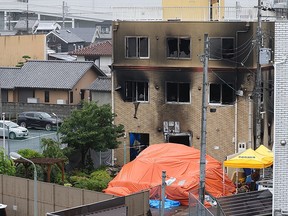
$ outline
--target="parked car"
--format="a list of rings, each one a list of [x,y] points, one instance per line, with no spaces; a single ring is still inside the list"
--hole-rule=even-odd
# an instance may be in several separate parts
[[[10,121],[6,121],[5,119],[4,124],[5,137],[9,137],[9,139],[22,138],[27,137],[29,134],[29,130],[28,132],[27,128],[19,126],[17,123]],[[3,137],[3,120],[0,120],[0,136]]]
[[[53,129],[57,129],[57,127],[60,127],[63,121],[59,118],[56,116],[57,117],[53,117],[49,114],[45,112],[36,112],[31,111],[27,112],[23,112],[18,115],[17,122],[20,126],[28,128],[30,127],[33,128],[43,128],[49,131]]]

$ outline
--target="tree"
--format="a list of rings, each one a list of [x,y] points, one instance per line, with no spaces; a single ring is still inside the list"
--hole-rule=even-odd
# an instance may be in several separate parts
[[[22,56],[22,59],[26,60],[24,61],[19,61],[16,66],[17,67],[23,67],[24,63],[28,61],[30,58],[31,60],[31,57],[27,55],[23,55],[25,56]]]
[[[4,154],[5,151],[2,147],[0,150],[0,174],[11,175],[15,175],[16,170],[12,160],[10,160],[8,156]]]
[[[73,148],[81,152],[82,160],[81,158],[82,167],[84,168],[85,161],[84,160],[87,153],[89,149],[93,149],[96,151],[104,151],[108,149],[112,149],[117,148],[120,142],[116,139],[124,135],[124,125],[114,125],[113,123],[115,116],[112,112],[110,105],[104,105],[100,106],[95,102],[84,102],[82,108],[82,109],[72,111],[71,116],[65,119],[60,128],[59,131],[62,136],[62,143],[67,143],[69,147]]]

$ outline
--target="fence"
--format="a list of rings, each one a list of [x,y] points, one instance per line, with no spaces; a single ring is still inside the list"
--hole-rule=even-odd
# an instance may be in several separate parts
[[[198,198],[195,194],[198,194],[199,188],[198,190],[194,190],[189,192],[189,216],[199,215],[202,216],[213,216],[217,214],[214,214],[209,210],[200,202]]]
[[[95,203],[107,200],[113,200],[115,196],[99,192],[64,186],[38,181],[37,193],[38,195],[38,215],[44,216],[48,212],[53,212],[78,206],[84,206],[88,204]],[[7,215],[20,216],[32,216],[34,212],[33,206],[34,200],[34,190],[33,188],[34,184],[33,180],[21,178],[13,176],[0,175],[0,202],[7,205],[6,211]],[[149,191],[144,191],[136,194],[132,194],[128,196],[125,196],[125,205],[128,209],[128,216],[146,215],[149,210]]]

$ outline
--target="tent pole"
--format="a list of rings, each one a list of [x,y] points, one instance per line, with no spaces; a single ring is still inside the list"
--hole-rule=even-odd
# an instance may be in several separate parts
[[[236,168],[236,194],[238,194],[238,168]]]

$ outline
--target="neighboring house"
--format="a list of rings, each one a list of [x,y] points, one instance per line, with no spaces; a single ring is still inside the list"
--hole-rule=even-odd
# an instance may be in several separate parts
[[[208,91],[206,100],[208,101],[206,138],[207,152],[218,160],[223,161],[227,155],[237,152],[240,147],[254,147],[255,133],[255,113],[256,107],[254,103],[258,93],[261,94],[263,117],[260,121],[262,125],[261,142],[266,145],[271,145],[273,134],[273,68],[271,64],[262,65],[262,76],[263,80],[261,92],[256,93],[254,87],[257,68],[257,58],[254,44],[256,38],[257,22],[179,22],[175,21],[155,22],[142,22],[116,21],[113,25],[114,32],[113,41],[112,86],[112,103],[113,111],[116,115],[115,123],[124,125],[130,148],[130,160],[132,155],[133,145],[140,142],[141,145],[147,145],[166,142],[172,142],[192,145],[199,149],[202,135],[201,126],[203,79],[203,65],[202,61],[204,52],[204,33],[209,35],[208,81],[207,85]],[[263,38],[263,47],[273,48],[274,23],[262,22],[262,30],[270,36]],[[122,149],[114,155],[120,164],[123,159]],[[120,140],[124,143],[128,141]]]
[[[21,70],[20,68],[16,68],[0,67],[0,92],[1,98],[0,102],[3,103],[1,102],[15,101],[16,99],[13,93],[14,93],[15,83],[15,79],[16,81],[18,76],[19,78],[20,70]]]
[[[96,80],[98,76],[106,76],[93,62],[84,61],[86,62],[54,61],[27,61],[21,69],[14,69],[14,75],[11,70],[13,69],[2,69],[1,73],[1,77],[9,76],[9,77],[13,76],[15,79],[11,79],[9,85],[4,90],[8,91],[8,93],[3,92],[9,95],[7,102],[35,103],[58,104],[69,104],[73,105],[78,104],[83,100],[89,100],[89,91],[87,91],[88,87]],[[5,86],[5,79],[0,79],[0,86]],[[8,75],[6,70],[11,71]]]
[[[28,56],[32,59],[29,60],[46,60],[46,36],[44,35],[16,35],[14,36],[0,36],[0,51],[1,49],[0,58],[0,66],[5,67],[15,67],[19,62],[24,61],[23,56]]]
[[[17,31],[17,34],[30,34],[34,33],[38,25],[39,21],[40,20],[28,18],[21,18],[16,24],[14,27],[14,31]]]
[[[52,31],[46,35],[46,39],[48,47],[58,53],[61,52],[69,52],[78,49],[83,48],[85,45],[85,40],[73,33],[69,30],[62,29],[60,30]]]
[[[85,46],[91,45],[90,44],[95,42],[96,36],[96,29],[95,27],[93,28],[65,28],[65,30],[67,30],[78,36],[80,38],[84,40],[85,42]]]
[[[33,30],[33,34],[47,34],[52,31],[60,30],[61,28],[61,27],[57,22],[53,21],[41,21],[43,20],[37,22],[39,23],[36,26],[34,32]]]
[[[107,74],[110,74],[110,66],[112,62],[112,44],[110,40],[109,41],[97,42],[99,43],[89,45],[89,46],[68,53],[73,56],[77,56],[77,61],[94,61],[97,66],[103,71]]]
[[[112,85],[111,81],[111,77],[102,77],[100,76],[86,89],[90,91],[90,101],[98,101],[96,102],[100,105],[107,104],[111,104],[112,100],[111,95],[111,85]]]

